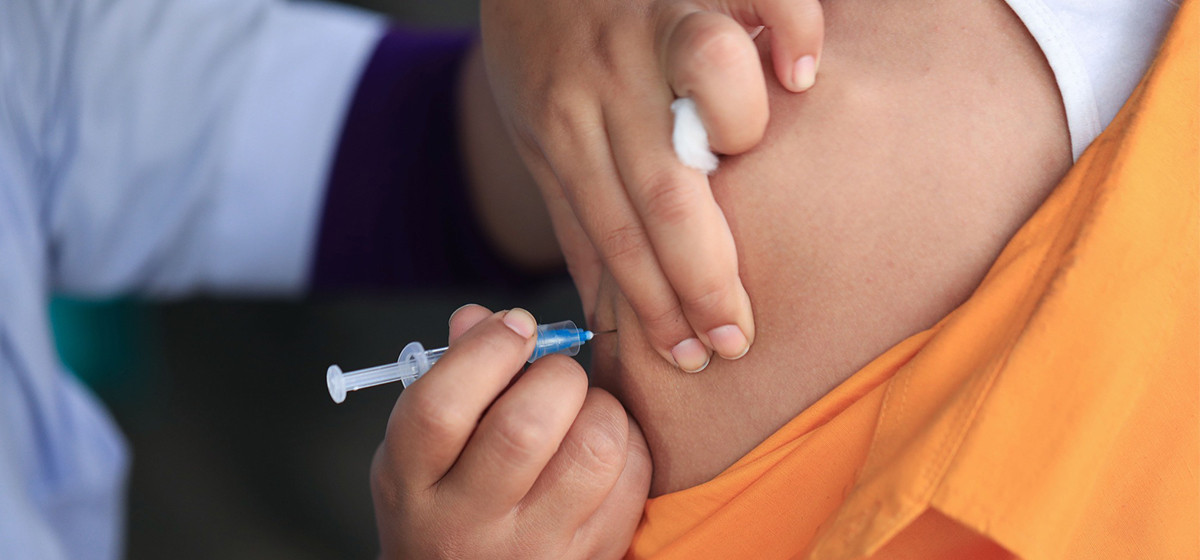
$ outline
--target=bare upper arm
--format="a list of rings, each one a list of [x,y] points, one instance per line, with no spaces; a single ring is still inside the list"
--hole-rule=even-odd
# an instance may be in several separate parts
[[[726,159],[712,186],[737,240],[741,272],[756,309],[757,340],[748,356],[733,362],[717,360],[699,376],[672,370],[645,345],[636,321],[610,279],[604,281],[596,314],[597,328],[619,327],[619,335],[596,346],[596,383],[613,391],[643,426],[655,461],[654,495],[707,481],[889,346],[935,322],[968,297],[1009,237],[1037,207],[1070,164],[1070,146],[1061,102],[1053,77],[1033,39],[1002,1],[839,0],[826,2],[827,36],[817,86],[804,95],[789,94],[777,86],[771,89],[771,121],[763,144],[745,155]]]

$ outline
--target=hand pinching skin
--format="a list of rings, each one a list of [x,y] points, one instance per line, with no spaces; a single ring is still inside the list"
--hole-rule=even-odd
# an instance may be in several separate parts
[[[819,0],[640,0],[626,1],[594,0],[511,3],[484,0],[481,5],[483,50],[490,83],[515,145],[543,192],[556,233],[583,301],[593,301],[602,268],[610,271],[642,324],[651,345],[663,358],[688,371],[701,371],[713,353],[734,360],[750,349],[755,333],[750,299],[740,281],[735,241],[703,173],[680,163],[673,149],[671,103],[677,96],[693,98],[713,152],[738,155],[760,142],[768,120],[766,80],[751,30],[764,26],[775,76],[790,91],[801,92],[814,85],[823,39],[823,11]]]
[[[375,456],[371,480],[384,558],[619,558],[624,554],[640,516],[648,491],[652,464],[641,431],[613,396],[599,389],[588,389],[586,373],[572,358],[549,355],[521,370],[533,348],[536,321],[522,309],[494,313],[475,305],[460,308],[450,319],[450,349],[430,371],[403,392],[392,412],[385,438]]]

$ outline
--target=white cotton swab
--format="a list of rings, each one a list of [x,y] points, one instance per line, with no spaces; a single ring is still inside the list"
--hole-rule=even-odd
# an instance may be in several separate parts
[[[709,149],[708,135],[698,114],[695,102],[690,98],[680,98],[671,103],[670,107],[675,116],[672,137],[674,149],[678,158],[684,165],[698,170],[706,174],[712,174],[718,168],[718,157]]]

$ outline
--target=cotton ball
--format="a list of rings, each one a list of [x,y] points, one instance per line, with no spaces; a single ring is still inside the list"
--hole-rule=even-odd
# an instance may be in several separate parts
[[[679,160],[685,165],[708,174],[714,173],[718,166],[718,158],[709,150],[708,136],[696,108],[695,102],[689,98],[679,98],[674,101],[670,107],[675,116],[672,138],[675,151]]]

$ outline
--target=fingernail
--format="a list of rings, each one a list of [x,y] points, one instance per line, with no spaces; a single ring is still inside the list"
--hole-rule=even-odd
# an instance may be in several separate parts
[[[725,325],[710,330],[707,334],[714,349],[721,357],[730,360],[735,360],[742,357],[748,352],[749,346],[748,339],[737,325]]]
[[[805,55],[795,62],[793,74],[793,83],[796,91],[804,91],[810,88],[814,85],[816,72],[815,59],[812,55]]]
[[[677,344],[671,351],[672,357],[679,368],[689,373],[696,373],[701,371],[706,368],[710,360],[710,355],[707,348],[697,338],[689,338]]]
[[[467,307],[474,305],[469,303],[470,304],[465,304],[461,306],[452,312],[448,320],[448,325],[452,325],[454,317],[461,311]]]
[[[524,338],[528,338],[532,336],[536,330],[536,321],[530,313],[520,308],[515,308],[506,313],[502,322],[514,332]]]

